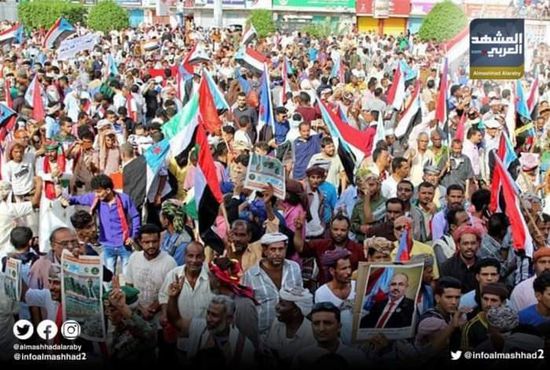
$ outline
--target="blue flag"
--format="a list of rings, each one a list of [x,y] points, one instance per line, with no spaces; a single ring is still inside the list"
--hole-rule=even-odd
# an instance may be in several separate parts
[[[527,106],[527,103],[524,95],[523,88],[519,80],[517,80],[516,83],[516,110],[519,115],[524,118],[530,121],[531,121],[531,115]]]
[[[161,141],[153,145],[146,150],[144,154],[145,159],[149,170],[154,174],[158,173],[160,169],[165,162],[166,156],[168,155],[170,147],[169,140],[170,139],[166,138]]]
[[[237,81],[238,81],[242,91],[246,94],[248,94],[249,93],[251,88],[250,85],[249,81],[243,77],[240,73],[239,67],[238,69],[237,67],[235,75],[236,74]]]
[[[4,104],[0,103],[0,126],[4,125],[5,122],[11,117],[17,113]]]

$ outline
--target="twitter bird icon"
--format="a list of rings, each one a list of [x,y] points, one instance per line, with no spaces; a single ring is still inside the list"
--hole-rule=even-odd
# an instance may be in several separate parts
[[[458,351],[454,352],[456,351],[451,351],[451,360],[455,361],[460,359],[462,355],[462,351],[458,350]]]
[[[34,332],[34,328],[31,322],[27,320],[21,319],[14,324],[13,329],[13,333],[16,338],[20,340],[24,340],[28,339],[32,336]]]

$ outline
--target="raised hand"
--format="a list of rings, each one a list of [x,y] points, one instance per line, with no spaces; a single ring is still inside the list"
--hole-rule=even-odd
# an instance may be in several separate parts
[[[174,298],[178,297],[183,287],[184,281],[184,276],[176,276],[176,279],[170,283],[168,290],[169,297],[174,297]]]
[[[304,221],[303,218],[304,217],[298,217],[294,220],[294,224],[296,231],[301,230],[302,230]]]
[[[120,289],[114,289],[110,292],[109,297],[109,301],[112,306],[118,309],[123,309],[126,305],[126,298],[124,292]]]
[[[266,204],[270,202],[270,201],[273,196],[274,190],[272,185],[270,183],[263,188],[263,199]]]

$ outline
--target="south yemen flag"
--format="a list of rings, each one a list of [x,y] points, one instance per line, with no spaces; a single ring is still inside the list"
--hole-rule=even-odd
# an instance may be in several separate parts
[[[70,35],[76,32],[75,28],[64,18],[58,18],[52,27],[51,27],[46,35],[44,42],[44,47],[48,49],[54,49],[58,47],[62,41]]]

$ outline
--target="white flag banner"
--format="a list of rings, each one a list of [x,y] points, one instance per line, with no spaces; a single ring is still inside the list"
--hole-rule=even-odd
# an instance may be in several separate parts
[[[98,37],[94,34],[88,34],[83,36],[62,41],[58,50],[58,60],[67,60],[74,57],[79,52],[86,50],[92,50],[95,45],[96,45]]]

